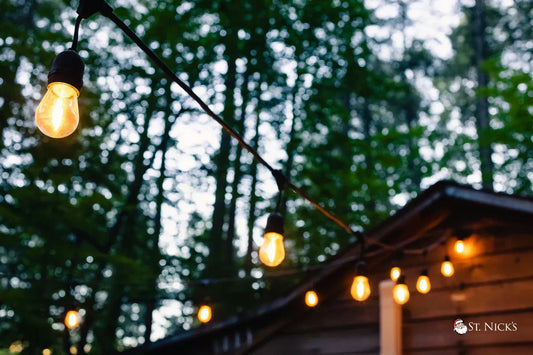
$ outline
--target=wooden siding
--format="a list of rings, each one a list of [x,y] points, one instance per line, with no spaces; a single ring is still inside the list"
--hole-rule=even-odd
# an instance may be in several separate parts
[[[467,240],[468,245],[467,256],[461,257],[453,253],[453,237],[445,246],[436,248],[424,257],[405,257],[400,264],[407,278],[411,299],[403,308],[403,353],[417,355],[498,354],[533,355],[533,232],[512,232],[509,227],[507,232],[489,233],[473,236]],[[322,301],[316,308],[307,310],[253,350],[251,354],[379,354],[379,308],[377,284],[387,277],[391,263],[381,260],[370,267],[374,272],[369,278],[373,287],[372,297],[364,303],[353,302],[349,294],[349,280],[342,276],[340,284],[321,291]],[[468,322],[480,323],[480,328],[485,328],[484,323],[515,323],[518,331],[480,331],[459,335],[453,332],[453,321],[459,317]],[[423,267],[428,267],[432,288],[427,295],[417,294],[415,287],[416,279]],[[450,254],[455,267],[455,275],[449,279],[440,275],[440,263],[446,253]]]

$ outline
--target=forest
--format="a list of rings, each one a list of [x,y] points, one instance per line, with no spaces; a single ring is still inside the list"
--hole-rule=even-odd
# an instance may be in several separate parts
[[[55,55],[71,47],[78,1],[52,0],[0,0],[0,354],[108,354],[192,329],[200,324],[195,315],[202,302],[211,302],[214,322],[256,307],[286,293],[356,239],[288,188],[282,192],[280,210],[284,217],[286,258],[278,268],[263,267],[258,256],[267,217],[276,208],[278,190],[274,177],[215,122],[106,17],[96,15],[81,22],[78,51],[85,64],[84,86],[79,97],[80,124],[73,135],[57,140],[41,134],[34,123],[36,109],[46,90],[48,73]],[[116,14],[200,97],[271,164],[315,200],[359,232],[370,229],[434,183],[444,179],[509,194],[533,195],[533,2],[529,0],[463,0],[440,2],[425,0],[209,0],[109,0]],[[69,331],[63,323],[67,310],[79,310],[80,326]]]

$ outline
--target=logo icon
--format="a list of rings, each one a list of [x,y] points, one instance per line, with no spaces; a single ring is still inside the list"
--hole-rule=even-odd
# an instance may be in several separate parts
[[[457,333],[462,335],[466,333],[467,331],[467,327],[464,323],[462,319],[459,318],[455,320],[454,324],[454,328],[453,330]]]

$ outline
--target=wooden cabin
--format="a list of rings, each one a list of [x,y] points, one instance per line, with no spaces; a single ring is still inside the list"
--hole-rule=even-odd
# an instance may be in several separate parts
[[[421,194],[394,215],[366,234],[374,243],[367,243],[366,260],[372,293],[365,302],[356,302],[349,293],[360,251],[357,244],[326,263],[322,269],[291,293],[246,314],[203,327],[124,352],[128,354],[331,354],[380,354],[387,355],[410,354],[533,355],[533,199],[476,189],[450,182],[440,182]],[[400,266],[410,292],[410,300],[403,307],[395,303],[391,294],[395,283],[388,278],[391,266]],[[431,284],[431,292],[421,295],[414,286],[422,268],[427,268]],[[319,304],[311,309],[304,305],[304,293],[313,288],[319,296]],[[445,255],[449,255],[455,270],[453,277],[444,277],[440,271]],[[464,251],[461,255],[453,249],[457,237],[464,237]],[[466,334],[459,334],[453,330],[459,318],[467,328]],[[401,248],[407,250],[401,259],[397,253]],[[382,249],[379,242],[395,247]]]

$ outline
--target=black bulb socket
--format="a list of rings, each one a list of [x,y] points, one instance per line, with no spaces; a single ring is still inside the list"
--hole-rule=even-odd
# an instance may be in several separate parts
[[[78,14],[81,18],[86,19],[92,16],[97,13],[100,13],[105,16],[109,16],[114,10],[103,0],[80,0],[79,5],[77,11]]]
[[[358,262],[356,266],[356,275],[359,276],[367,276],[367,265],[365,261],[362,260]]]
[[[276,213],[271,213],[268,218],[265,230],[265,234],[268,233],[276,233],[282,235],[283,235],[284,231],[284,222],[283,218],[280,213],[274,212]]]
[[[63,82],[71,85],[80,91],[83,86],[83,77],[85,66],[83,60],[76,51],[69,49],[57,55],[52,64],[52,67],[48,75],[48,84],[56,82]]]
[[[405,276],[403,275],[402,275],[398,278],[397,283],[397,285],[402,284],[406,284],[405,280]]]

